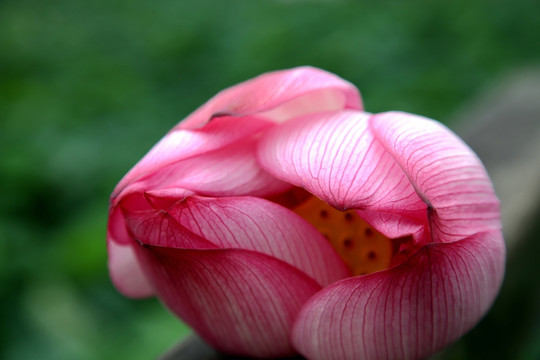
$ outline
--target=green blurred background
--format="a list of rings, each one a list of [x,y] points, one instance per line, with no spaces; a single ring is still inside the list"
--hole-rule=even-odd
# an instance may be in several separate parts
[[[109,193],[122,176],[167,130],[219,90],[263,72],[307,64],[333,71],[360,87],[368,111],[403,110],[435,118],[448,123],[454,113],[497,78],[512,69],[540,64],[540,6],[536,0],[435,2],[429,1],[259,1],[249,0],[217,1],[37,0],[0,0],[0,189],[0,359],[148,359],[156,357],[189,333],[188,329],[164,310],[156,300],[130,300],[117,293],[107,277],[105,231]],[[491,313],[470,333],[438,357],[448,359],[531,359],[540,357],[540,295],[529,280],[540,273],[536,256],[540,251],[538,241],[528,241],[510,256],[505,286]]]

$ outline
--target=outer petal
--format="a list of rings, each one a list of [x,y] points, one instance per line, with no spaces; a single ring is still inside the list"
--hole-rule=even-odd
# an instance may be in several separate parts
[[[235,118],[224,116],[215,119],[204,128],[189,130],[179,129],[171,131],[146,154],[126,175],[116,187],[111,197],[114,201],[126,187],[141,179],[154,175],[154,172],[167,168],[181,161],[222,148],[248,138],[272,125],[267,121],[252,117]]]
[[[500,231],[479,233],[463,240],[451,243],[435,243],[424,246],[404,263],[381,272],[343,280],[326,288],[315,296],[305,305],[295,323],[292,337],[295,348],[309,359],[418,359],[427,357],[455,340],[472,327],[480,319],[490,306],[498,291],[503,277],[505,252]]]
[[[266,254],[281,260],[297,268],[313,278],[320,284],[324,286],[337,280],[350,276],[350,272],[328,242],[319,232],[303,219],[291,211],[269,201],[258,198],[245,197],[231,198],[212,198],[190,197],[183,201],[178,203],[168,211],[181,225],[195,234],[211,242],[221,248],[237,248],[251,250]]]
[[[130,297],[145,297],[153,295],[153,288],[144,275],[142,270],[136,258],[131,237],[127,230],[124,217],[119,207],[113,207],[110,209],[107,227],[107,240],[108,266],[111,279],[116,288],[123,294]],[[132,206],[138,206],[137,203],[141,203],[140,199],[133,199]]]
[[[290,264],[314,279],[323,286],[351,275],[349,271],[334,250],[317,230],[293,212],[269,201],[258,198],[245,197],[233,198],[206,198],[193,196],[178,202],[168,210],[134,211],[124,210],[131,237],[148,245],[187,249],[240,249],[251,250],[271,256]]]
[[[370,128],[375,136],[403,170],[418,194],[428,206],[431,230],[434,241],[455,241],[482,231],[501,229],[498,198],[495,196],[491,182],[481,162],[476,156],[461,140],[445,127],[439,123],[419,116],[402,113],[387,113],[371,117]]]
[[[380,218],[377,228],[388,236],[411,234],[421,230],[425,223],[426,206],[416,193],[410,182],[394,159],[377,140],[369,129],[370,114],[350,111],[342,111],[305,116],[294,120],[265,132],[258,149],[259,161],[266,170],[278,178],[304,188],[338,209],[354,208],[367,212],[393,214],[393,217],[373,218],[375,222]],[[396,223],[403,221],[402,234],[393,234],[391,229],[397,229]]]
[[[294,354],[289,338],[292,323],[303,303],[322,288],[312,277],[325,284],[350,274],[337,255],[317,231],[294,213],[267,200],[246,197],[213,199],[191,196],[174,204],[167,210],[123,211],[130,236],[140,245],[134,245],[146,275],[158,295],[171,310],[194,328],[206,341],[219,350],[228,353],[248,356],[274,357]]]
[[[139,248],[139,256],[147,273],[152,280],[158,295],[168,308],[194,328],[207,342],[220,351],[231,354],[260,357],[279,357],[294,354],[289,338],[292,323],[303,303],[319,290],[320,286],[312,279],[288,264],[263,254],[245,250],[191,250],[168,248],[145,245]]]
[[[222,148],[217,151],[213,151],[186,159],[161,168],[154,171],[151,176],[140,180],[136,183],[137,187],[154,191],[161,189],[187,189],[198,194],[212,196],[235,196],[239,195],[266,196],[281,192],[291,187],[291,185],[278,180],[260,167],[255,157],[255,140],[247,139]]]
[[[107,244],[109,272],[112,282],[119,291],[126,296],[137,298],[150,296],[154,294],[154,290],[152,285],[145,276],[142,269],[139,264],[132,244],[123,245],[108,239]]]
[[[207,249],[218,249],[217,245],[195,234],[178,223],[168,212],[161,210],[155,210],[132,212],[128,210],[124,210],[127,225],[130,233],[136,243],[167,248],[194,249],[200,250]]]
[[[111,207],[107,227],[108,266],[111,279],[116,288],[123,294],[130,297],[146,297],[154,294],[152,286],[147,280],[135,255],[133,247],[134,243],[131,235],[128,231],[124,215],[122,209],[128,209],[140,212],[145,211],[174,202],[191,194],[191,192],[178,188],[173,191],[153,191],[145,193],[141,193],[138,189],[130,188],[131,193],[125,194],[117,205]]]
[[[201,127],[214,117],[224,114],[239,116],[258,113],[269,119],[276,121],[283,121],[304,114],[330,110],[347,109],[362,109],[362,103],[357,89],[350,83],[328,72],[313,67],[300,67],[294,69],[278,71],[267,73],[222,91],[193,113],[176,127],[185,129]]]

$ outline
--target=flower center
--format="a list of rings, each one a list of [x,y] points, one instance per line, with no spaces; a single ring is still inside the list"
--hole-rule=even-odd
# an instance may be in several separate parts
[[[349,268],[353,275],[362,275],[382,270],[389,267],[393,254],[393,246],[391,241],[368,224],[358,216],[354,210],[344,211],[337,210],[315,196],[311,197],[292,210],[308,221],[325,236]]]

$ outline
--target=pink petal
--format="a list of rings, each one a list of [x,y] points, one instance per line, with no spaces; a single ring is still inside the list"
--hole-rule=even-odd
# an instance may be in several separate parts
[[[110,211],[107,227],[107,238],[108,266],[111,279],[117,289],[126,296],[138,298],[150,296],[154,293],[151,285],[145,277],[133,251],[131,237],[127,230],[125,220],[119,207],[112,207]]]
[[[409,235],[412,235],[417,242],[424,243],[429,230],[424,219],[420,220],[396,214],[384,212],[375,212],[371,211],[357,210],[358,216],[376,228],[380,232],[390,239],[395,239]]]
[[[426,206],[416,193],[409,180],[395,161],[375,138],[369,128],[370,114],[350,111],[337,112],[311,115],[296,119],[267,131],[261,140],[258,150],[259,162],[268,172],[280,179],[306,189],[328,203],[339,209],[359,209],[367,212],[386,213],[407,218],[408,228],[402,230],[416,232],[425,224]],[[385,227],[382,223],[373,225],[383,232]],[[388,230],[396,227],[386,226]],[[400,221],[396,217],[392,221]]]
[[[180,129],[171,131],[146,154],[126,175],[116,187],[111,197],[113,199],[118,198],[125,188],[138,180],[151,176],[157,171],[184,160],[219,149],[236,142],[250,137],[271,125],[268,121],[251,117],[235,118],[226,116],[217,118],[203,128],[191,130]]]
[[[239,195],[266,196],[281,192],[291,187],[291,185],[278,180],[262,169],[255,158],[255,141],[248,139],[225,147],[217,151],[213,151],[186,159],[153,171],[153,175],[136,183],[137,187],[154,191],[165,189],[187,189],[198,194],[210,196],[235,196]]]
[[[370,128],[377,138],[406,174],[418,194],[428,206],[431,229],[434,241],[455,241],[482,231],[501,229],[499,203],[494,193],[491,182],[481,162],[476,156],[461,140],[445,127],[439,123],[419,116],[402,113],[386,113],[370,118]]]
[[[451,243],[435,243],[424,246],[404,263],[384,271],[340,281],[324,289],[312,298],[302,309],[293,328],[292,340],[295,348],[309,359],[418,359],[427,357],[454,341],[473,326],[485,313],[495,298],[503,278],[505,252],[501,233],[497,231],[478,233],[463,240]]]
[[[245,250],[187,250],[144,245],[139,248],[139,256],[160,298],[168,308],[196,330],[205,341],[221,352],[245,356],[268,357],[279,357],[294,354],[289,338],[292,323],[303,303],[320,289],[319,285],[303,273],[283,262],[263,254]]]
[[[188,249],[214,249],[218,248],[216,245],[204,238],[195,234],[181,225],[167,212],[162,210],[132,211],[125,209],[123,211],[126,218],[127,226],[132,237],[135,242],[142,244],[164,247]]]
[[[179,197],[174,202],[179,198],[183,198],[191,193],[181,189],[177,189],[173,192],[159,191],[142,194],[135,189],[131,188],[134,192],[126,193],[121,200],[116,206],[111,206],[107,227],[108,266],[111,279],[116,288],[123,294],[130,297],[146,297],[154,294],[152,286],[145,277],[136,257],[133,248],[134,243],[132,236],[128,231],[123,211],[129,208],[131,212],[142,213],[152,209],[157,205],[163,206],[167,203],[171,203],[171,196]]]
[[[188,197],[185,201],[178,202],[169,212],[181,225],[193,233],[211,242],[220,248],[229,248],[253,250],[279,259],[297,268],[312,277],[322,286],[351,275],[349,271],[340,258],[324,237],[313,227],[303,219],[291,211],[272,202],[258,198],[249,197],[223,198]]]
[[[121,211],[119,207],[111,207],[109,214],[108,222],[107,227],[107,241],[113,241],[119,244],[123,245],[127,244],[132,240],[127,230],[124,218]]]
[[[113,283],[120,292],[126,296],[136,298],[147,297],[153,295],[154,291],[153,287],[144,274],[139,264],[134,251],[131,245],[122,245],[114,241],[108,240],[107,245],[108,255],[109,259],[108,263],[110,276]]]
[[[148,202],[156,209],[167,209],[171,207],[176,202],[194,194],[193,192],[177,187],[172,188],[150,190],[143,193]]]
[[[131,212],[139,211],[143,211],[169,207],[173,203],[174,203],[194,193],[181,188],[167,189],[158,189],[145,192],[142,186],[138,185],[130,187],[127,191],[123,193],[122,197],[113,202],[110,207],[107,228],[107,239],[124,245],[132,242],[132,238],[127,229],[125,219],[123,215],[123,210],[127,210]]]
[[[293,69],[271,72],[259,76],[222,91],[193,113],[176,127],[184,129],[197,128],[205,125],[210,119],[223,114],[232,115],[237,117],[252,114],[261,114],[266,118],[276,121],[282,121],[308,113],[349,108],[354,109],[362,109],[362,103],[357,89],[351,84],[335,75],[322,70],[310,67],[301,67]]]
[[[302,304],[322,287],[314,279],[325,284],[350,274],[336,253],[315,229],[291,211],[267,200],[246,197],[217,199],[191,196],[174,204],[167,210],[153,210],[133,211],[123,208],[129,234],[140,246],[136,245],[138,259],[157,294],[171,310],[189,324],[211,345],[223,352],[247,356],[268,357],[286,356],[294,353],[289,340],[291,325]]]

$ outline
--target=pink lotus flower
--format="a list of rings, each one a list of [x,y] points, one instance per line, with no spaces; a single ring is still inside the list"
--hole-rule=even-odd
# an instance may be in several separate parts
[[[425,357],[448,345],[474,326],[490,307],[502,283],[505,256],[498,202],[484,167],[471,150],[447,128],[432,120],[405,113],[370,114],[362,111],[362,102],[355,87],[336,76],[314,68],[301,68],[265,74],[219,93],[172,130],[122,179],[111,196],[108,230],[109,270],[115,286],[125,295],[135,297],[157,295],[169,309],[195,329],[203,339],[222,352],[255,357],[276,357],[300,353],[310,359],[408,359]]]

